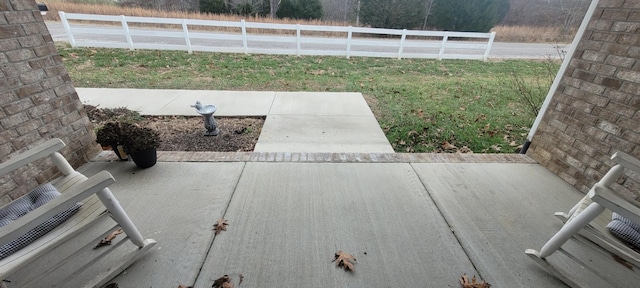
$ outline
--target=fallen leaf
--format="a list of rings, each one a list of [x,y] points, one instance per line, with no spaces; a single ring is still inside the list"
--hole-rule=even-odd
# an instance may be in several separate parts
[[[447,141],[444,141],[441,145],[442,149],[447,150],[452,150],[458,148],[455,145],[451,144]]]
[[[212,286],[214,288],[233,288],[234,286],[231,282],[231,278],[227,275],[225,275],[215,280]]]
[[[339,250],[336,254],[335,252],[335,257],[333,261],[331,262],[336,262],[339,267],[343,267],[347,271],[354,271],[353,261],[357,261],[352,255],[342,251],[343,250]]]
[[[488,288],[492,285],[483,281],[481,282],[477,282],[475,275],[472,278],[470,283],[469,280],[465,273],[459,280],[463,288]]]
[[[622,258],[621,257],[614,254],[613,256],[612,254],[613,259],[617,262],[621,264],[628,269],[633,271],[633,265]]]
[[[180,285],[179,284],[178,288],[194,288],[192,286]]]
[[[227,220],[226,220],[222,218],[217,221],[218,222],[214,225],[215,229],[215,233],[216,235],[220,233],[222,231],[227,231],[226,226],[228,226]]]
[[[123,233],[123,231],[120,227],[119,229],[115,230],[108,235],[97,244],[94,248],[95,249],[103,246],[110,245],[111,243],[117,236],[118,235]]]
[[[474,153],[468,146],[464,146],[457,151],[459,153],[465,153],[472,154]]]

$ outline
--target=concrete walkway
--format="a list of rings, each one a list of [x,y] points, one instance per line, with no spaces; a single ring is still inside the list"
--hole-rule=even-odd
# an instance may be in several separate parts
[[[106,108],[126,107],[131,110],[137,111],[143,115],[183,115],[194,116],[198,115],[192,105],[199,101],[204,104],[215,104],[218,109],[214,116],[265,116],[266,118],[261,134],[254,150],[258,152],[352,152],[393,153],[394,151],[364,99],[360,93],[288,92],[260,92],[181,90],[131,89],[77,88],[78,95],[83,103]]]
[[[214,280],[226,274],[237,287],[459,287],[458,279],[462,274],[475,275],[496,287],[566,287],[524,254],[526,248],[539,248],[562,224],[552,214],[557,211],[566,211],[582,197],[581,193],[525,155],[423,154],[380,153],[363,144],[359,152],[295,152],[297,146],[279,146],[280,135],[274,134],[262,147],[287,147],[291,151],[226,153],[214,152],[160,152],[158,165],[141,171],[133,163],[117,161],[107,152],[80,169],[89,176],[103,170],[111,171],[117,182],[110,187],[144,235],[158,241],[157,248],[111,281],[122,287],[211,287]],[[362,97],[356,94],[276,93],[157,91],[142,92],[106,89],[95,90],[77,89],[82,99],[90,104],[112,108],[124,102],[146,114],[180,110],[193,113],[188,105],[198,100],[208,103],[235,103],[234,95],[269,104],[269,109],[261,108],[268,121],[283,119],[294,125],[306,116],[316,122],[320,117],[370,117],[370,113],[361,109]],[[622,266],[606,256],[591,253],[577,243],[568,243],[588,263],[599,265],[605,275],[617,275]],[[629,287],[628,283],[638,283],[638,277],[618,277],[619,283],[604,283],[588,271],[577,267],[576,276],[597,287]],[[346,272],[331,262],[339,249],[357,257],[354,272]],[[221,218],[228,220],[227,230],[215,236],[213,225]],[[265,133],[289,133],[294,140],[296,129],[272,129],[265,123]],[[332,146],[324,142],[307,141],[305,146],[351,147],[343,144]],[[220,107],[221,114],[243,108],[229,104]],[[131,101],[134,95],[163,95],[152,99]],[[329,132],[337,122],[327,122],[322,128]],[[552,255],[562,264],[568,262],[563,255]],[[83,281],[81,276],[76,283],[64,283],[77,288]],[[96,273],[105,268],[99,266],[86,272]],[[220,98],[204,98],[207,94]]]

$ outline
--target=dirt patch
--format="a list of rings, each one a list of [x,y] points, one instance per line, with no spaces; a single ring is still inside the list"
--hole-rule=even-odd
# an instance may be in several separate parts
[[[264,117],[216,117],[220,134],[216,136],[204,136],[205,129],[203,117],[197,116],[142,116],[135,112],[125,108],[103,109],[85,104],[85,109],[91,122],[97,127],[101,126],[110,121],[123,121],[135,123],[140,126],[154,129],[159,133],[162,141],[158,150],[163,151],[209,151],[222,152],[253,151],[261,131],[264,121]]]

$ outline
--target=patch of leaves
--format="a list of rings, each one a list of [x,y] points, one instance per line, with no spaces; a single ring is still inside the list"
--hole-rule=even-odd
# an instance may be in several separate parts
[[[341,250],[339,250],[339,251],[335,253],[335,257],[333,261],[331,262],[336,262],[336,263],[338,267],[342,267],[347,271],[354,271],[354,262],[357,261],[355,257],[350,254],[345,252]]]

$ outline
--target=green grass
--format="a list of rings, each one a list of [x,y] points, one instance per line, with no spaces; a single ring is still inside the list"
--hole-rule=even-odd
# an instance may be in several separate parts
[[[544,97],[550,84],[549,69],[556,71],[560,64],[543,61],[514,60],[489,62],[454,60],[390,59],[370,58],[307,57],[206,53],[189,54],[182,51],[131,51],[119,49],[76,49],[64,44],[57,44],[75,86],[84,87],[182,89],[284,91],[306,91],[361,92],[365,97],[387,137],[397,152],[444,152],[467,151],[491,153],[512,153],[523,141],[535,117],[514,85],[512,75],[516,75]],[[442,149],[445,142],[455,145],[457,149]]]

